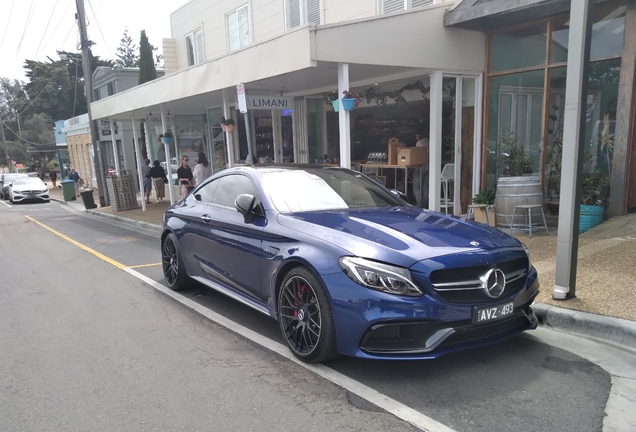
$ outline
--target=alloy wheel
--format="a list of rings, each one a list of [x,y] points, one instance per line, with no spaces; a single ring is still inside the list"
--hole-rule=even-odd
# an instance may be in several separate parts
[[[167,237],[164,241],[162,249],[162,262],[163,272],[167,282],[171,286],[176,284],[179,274],[179,259],[176,246],[171,238]]]
[[[282,288],[279,314],[284,335],[287,339],[289,347],[298,355],[303,356],[311,354],[315,349],[320,339],[321,333],[321,316],[320,305],[316,293],[310,283],[302,277],[295,276],[290,278]]]

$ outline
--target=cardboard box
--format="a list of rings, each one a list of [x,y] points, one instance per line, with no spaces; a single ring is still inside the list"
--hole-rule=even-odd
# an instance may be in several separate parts
[[[485,208],[475,208],[475,213],[474,218],[476,222],[479,222],[484,224],[488,224],[488,220]],[[496,215],[495,211],[494,206],[490,206],[489,210],[490,222],[490,226],[496,227]]]
[[[428,165],[428,147],[411,147],[409,148],[403,148],[399,149],[398,154],[398,158],[397,165]]]
[[[387,162],[388,165],[397,165],[398,156],[398,152],[401,147],[398,139],[394,138],[390,138],[388,142],[388,146],[387,157],[388,161]]]

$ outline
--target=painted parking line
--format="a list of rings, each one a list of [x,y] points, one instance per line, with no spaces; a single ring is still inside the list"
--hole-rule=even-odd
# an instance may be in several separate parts
[[[141,265],[129,266],[126,268],[131,269],[144,268],[148,267],[159,266],[163,264],[161,263],[153,263],[151,264],[145,264]]]
[[[5,202],[3,201],[5,200],[0,200],[1,203],[10,208],[13,207]]]
[[[124,271],[191,310],[208,319],[279,355],[351,392],[381,408],[398,418],[428,432],[455,432],[454,430],[419,412],[387,396],[368,386],[322,364],[308,364],[300,361],[290,352],[286,345],[268,338],[221,315],[172,290],[160,283],[138,272],[132,267],[124,265],[82,244],[36,220],[29,216],[24,216],[29,220],[89,253]]]

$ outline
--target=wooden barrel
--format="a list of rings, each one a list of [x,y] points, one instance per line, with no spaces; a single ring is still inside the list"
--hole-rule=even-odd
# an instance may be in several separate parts
[[[527,204],[544,204],[544,197],[541,189],[540,178],[537,176],[524,176],[522,177],[499,177],[497,184],[495,206],[497,225],[503,227],[510,228],[512,222],[514,227],[527,226],[527,210],[518,209],[515,216],[515,220],[512,221],[512,216],[515,206]],[[533,209],[532,212],[533,223],[542,222],[541,217],[540,209]]]

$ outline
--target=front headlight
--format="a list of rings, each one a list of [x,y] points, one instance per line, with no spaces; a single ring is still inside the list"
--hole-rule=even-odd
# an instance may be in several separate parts
[[[421,296],[423,293],[415,284],[412,280],[411,274],[409,270],[356,257],[342,257],[339,261],[341,267],[347,276],[357,283],[368,288],[392,294],[411,296]]]

